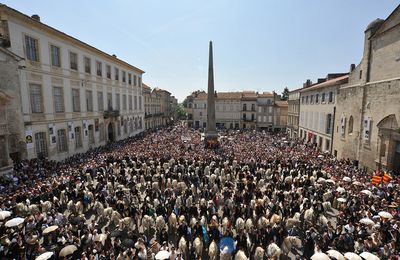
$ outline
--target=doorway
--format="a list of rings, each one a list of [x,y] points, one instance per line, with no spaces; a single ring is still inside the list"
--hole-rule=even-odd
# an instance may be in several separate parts
[[[110,142],[114,142],[115,140],[115,136],[113,123],[111,121],[108,125],[108,141]]]

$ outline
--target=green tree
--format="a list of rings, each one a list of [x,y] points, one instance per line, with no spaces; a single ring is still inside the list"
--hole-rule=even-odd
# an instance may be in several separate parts
[[[177,107],[177,114],[178,118],[182,120],[182,119],[186,119],[187,113],[186,109],[183,104],[184,103],[179,103]]]
[[[289,96],[289,89],[286,87],[285,87],[282,93],[282,100],[288,100]]]

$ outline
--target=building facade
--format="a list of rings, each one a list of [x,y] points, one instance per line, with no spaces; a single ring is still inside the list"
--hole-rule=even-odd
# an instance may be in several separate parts
[[[299,129],[300,105],[300,88],[289,92],[288,101],[288,107],[287,128],[287,134],[292,138],[296,138],[298,137]]]
[[[241,92],[216,92],[216,122],[217,128],[224,129],[259,129],[273,131],[279,131],[286,128],[287,106],[287,102],[280,100],[279,96],[268,92],[260,93],[252,91],[245,91]],[[187,102],[188,126],[196,128],[205,128],[207,123],[207,93],[203,91],[196,91],[186,98]]]
[[[0,5],[0,29],[1,41],[4,48],[18,56],[23,58],[18,64],[18,71],[20,83],[21,107],[25,137],[32,137],[32,143],[25,143],[26,159],[45,157],[54,160],[61,160],[75,154],[84,152],[91,148],[104,144],[109,141],[120,140],[138,133],[144,129],[144,113],[142,89],[142,79],[143,71],[119,59],[114,55],[110,55],[41,22],[39,16],[35,15],[30,17],[4,5]]]
[[[145,113],[145,130],[166,126],[174,122],[177,118],[176,112],[177,102],[176,98],[173,96],[171,96],[171,93],[165,90],[157,88],[151,89],[151,87],[143,83],[143,90]]]
[[[299,137],[309,142],[314,144],[322,151],[326,151],[331,152],[333,136],[333,132],[336,113],[336,98],[339,87],[348,82],[348,75],[338,74],[330,74],[324,79],[319,79],[318,83],[299,90],[300,96],[300,109],[299,132]]]
[[[336,130],[334,140],[334,152],[339,159],[348,158],[357,162],[362,167],[377,169],[400,171],[400,130],[399,126],[400,108],[400,5],[385,20],[377,19],[368,25],[365,31],[364,50],[362,59],[358,66],[351,65],[348,84],[341,87],[338,97],[338,106],[335,124],[339,126]]]

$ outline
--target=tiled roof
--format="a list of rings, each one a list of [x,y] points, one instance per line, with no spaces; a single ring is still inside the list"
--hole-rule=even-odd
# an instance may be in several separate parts
[[[345,76],[338,77],[330,80],[328,80],[322,83],[314,85],[310,87],[303,89],[305,90],[300,90],[300,92],[303,92],[317,89],[325,87],[328,87],[341,84],[344,84],[348,82],[349,75],[345,75]]]
[[[280,107],[287,107],[288,106],[288,102],[286,101],[275,101],[275,104]]]

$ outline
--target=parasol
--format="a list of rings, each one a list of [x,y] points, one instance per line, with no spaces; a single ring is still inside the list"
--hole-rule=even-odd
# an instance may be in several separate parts
[[[360,254],[361,257],[366,260],[380,260],[380,258],[373,254],[369,252],[364,252]]]
[[[225,251],[229,254],[232,254],[235,250],[236,249],[235,242],[232,237],[224,237],[220,240],[219,245],[220,252],[221,251],[227,250]]]
[[[347,182],[351,182],[351,178],[346,176],[346,177],[343,178],[343,181]]]
[[[367,190],[363,190],[360,192],[369,196],[372,196],[373,195],[371,191]]]
[[[58,230],[58,226],[57,225],[53,225],[53,226],[48,227],[43,230],[43,234],[47,234],[52,232],[56,230],[57,228]]]
[[[79,249],[74,245],[69,245],[67,246],[66,246],[60,251],[59,256],[61,257],[65,257],[72,254]]]
[[[315,253],[312,257],[311,255],[311,260],[331,260],[329,256],[324,253]]]
[[[23,223],[24,221],[24,219],[19,217],[15,217],[17,218],[14,218],[6,222],[5,225],[7,227],[12,227],[17,226]]]
[[[42,254],[35,258],[37,259],[34,260],[45,260],[49,259],[53,256],[54,252],[46,252]]]
[[[337,201],[340,202],[345,203],[347,200],[344,198],[338,198]]]
[[[362,258],[358,255],[352,252],[348,252],[343,255],[349,260],[362,260]]]
[[[4,220],[9,217],[11,216],[11,212],[9,211],[0,211],[0,220]]]
[[[382,211],[378,213],[379,216],[383,218],[390,219],[394,218],[393,217],[391,213],[384,211]]]
[[[328,256],[335,258],[337,260],[344,260],[344,258],[343,253],[342,255],[339,251],[335,250],[329,250],[326,252]]]
[[[359,222],[366,225],[374,225],[375,223],[374,221],[368,218],[362,218]]]
[[[169,252],[165,250],[163,250],[159,251],[155,256],[155,259],[158,260],[164,260],[169,259],[170,256],[170,252]]]

